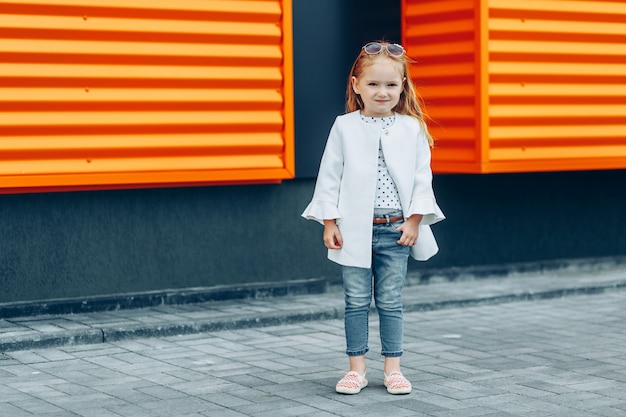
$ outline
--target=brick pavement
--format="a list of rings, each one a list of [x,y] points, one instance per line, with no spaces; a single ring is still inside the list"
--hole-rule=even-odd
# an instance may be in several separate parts
[[[571,290],[544,287],[543,296],[531,297],[525,279],[468,281],[474,292],[487,296],[468,298],[456,283],[443,284],[428,291],[448,291],[449,302],[439,295],[439,308],[417,308],[406,314],[404,373],[414,384],[413,394],[393,397],[384,391],[376,315],[371,317],[369,371],[370,386],[356,397],[335,394],[334,385],[346,370],[342,320],[336,319],[298,321],[272,326],[239,328],[154,337],[127,337],[100,343],[7,351],[0,355],[0,416],[86,416],[90,417],[151,416],[215,417],[244,416],[266,417],[297,416],[434,416],[438,417],[507,416],[569,417],[626,416],[626,292],[621,285],[600,286],[601,281],[616,283],[615,279],[594,274],[570,278]],[[270,300],[275,304],[290,304],[301,299],[290,297],[283,300]],[[589,291],[582,291],[581,283],[593,281]]]

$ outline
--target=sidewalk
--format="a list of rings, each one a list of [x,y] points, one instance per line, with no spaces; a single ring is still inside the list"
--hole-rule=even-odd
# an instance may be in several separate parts
[[[0,352],[123,340],[138,337],[156,337],[306,322],[316,320],[339,319],[343,317],[343,289],[331,284],[324,293],[274,297],[250,298],[121,310],[79,314],[41,315],[0,319]],[[444,277],[435,275],[424,276],[409,275],[403,295],[405,312],[423,311],[454,307],[562,297],[577,294],[592,294],[615,289],[626,288],[626,266],[621,259],[590,263],[574,263],[546,269],[520,268],[519,272],[509,270],[504,273],[491,271],[459,270]]]
[[[357,396],[336,394],[333,385],[347,371],[342,315],[342,292],[333,286],[327,293],[215,302],[87,314],[24,317],[2,321],[0,364],[0,417],[318,417],[347,416],[362,417],[626,417],[626,270],[618,265],[597,265],[587,268],[566,268],[496,276],[474,275],[461,271],[455,278],[430,275],[428,284],[413,276],[404,294],[406,303],[403,372],[414,384],[411,395],[390,396],[383,386],[377,316],[370,317],[370,352],[367,357],[369,386]]]

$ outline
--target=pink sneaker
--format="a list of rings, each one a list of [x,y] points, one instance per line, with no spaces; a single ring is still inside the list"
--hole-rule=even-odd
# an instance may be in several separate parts
[[[349,394],[357,394],[364,388],[368,385],[368,381],[365,377],[365,373],[361,375],[355,371],[350,371],[337,383],[336,388],[336,393]]]
[[[384,381],[384,385],[387,389],[388,393],[393,394],[408,394],[412,391],[412,386],[410,382],[404,377],[400,371],[395,371],[388,375],[385,374]]]

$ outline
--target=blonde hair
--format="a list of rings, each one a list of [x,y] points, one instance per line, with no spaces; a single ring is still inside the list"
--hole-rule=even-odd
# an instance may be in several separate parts
[[[371,65],[377,59],[383,58],[396,62],[401,66],[402,74],[405,79],[399,101],[393,110],[399,114],[408,115],[415,118],[421,125],[430,146],[434,146],[434,140],[429,131],[425,121],[428,117],[423,110],[423,101],[416,91],[411,78],[409,70],[409,64],[413,61],[404,54],[400,57],[390,56],[383,47],[380,53],[372,55],[367,53],[362,49],[353,64],[348,79],[346,94],[346,112],[351,112],[364,109],[364,104],[360,96],[354,90],[352,86],[352,77],[359,78],[365,68]],[[376,41],[384,46],[389,44],[389,42],[381,41]]]

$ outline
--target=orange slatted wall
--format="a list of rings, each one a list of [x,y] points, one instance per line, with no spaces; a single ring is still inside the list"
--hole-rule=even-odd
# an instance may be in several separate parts
[[[626,1],[510,0],[403,0],[403,42],[415,62],[412,66],[412,75],[433,119],[432,132],[438,140],[433,153],[433,169],[437,172],[461,172],[472,173],[607,169],[626,168]]]
[[[14,0],[0,3],[0,193],[69,189],[113,188],[249,182],[276,182],[294,175],[291,0],[264,1],[260,0]]]

